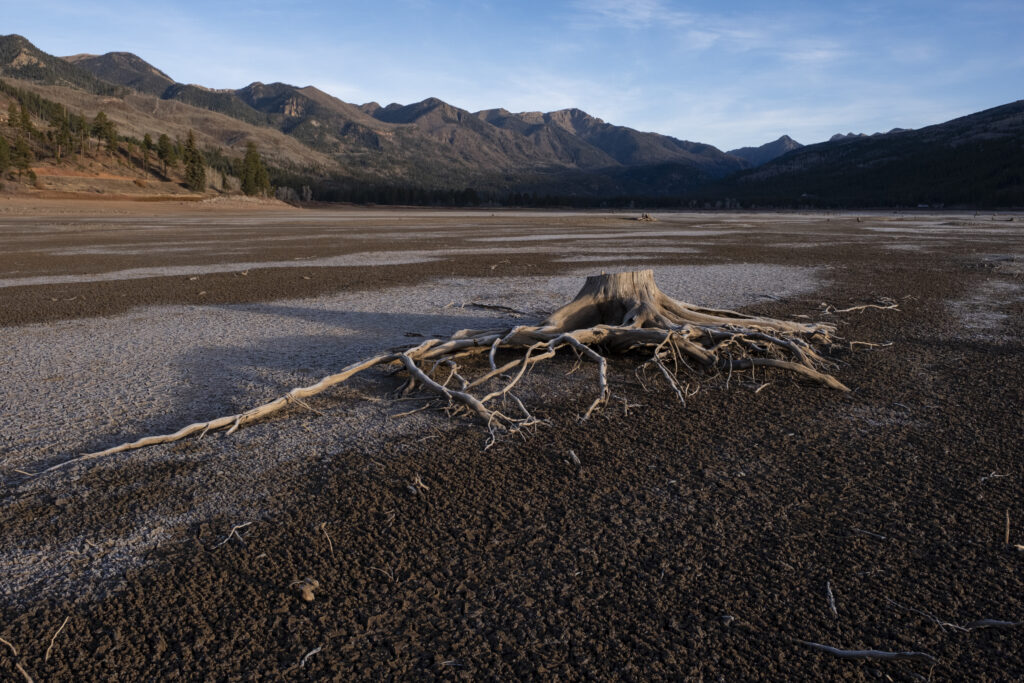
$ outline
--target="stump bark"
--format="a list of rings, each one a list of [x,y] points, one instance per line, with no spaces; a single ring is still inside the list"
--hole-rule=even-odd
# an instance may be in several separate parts
[[[826,371],[832,364],[817,350],[832,345],[835,326],[825,323],[806,323],[746,315],[735,311],[701,307],[676,300],[660,290],[649,270],[588,276],[577,296],[538,324],[488,330],[461,330],[446,340],[432,339],[401,351],[384,353],[351,365],[310,386],[293,389],[280,398],[242,413],[189,425],[172,434],[151,436],[101,451],[82,455],[44,470],[53,471],[71,463],[223,429],[231,433],[246,424],[259,420],[292,404],[305,406],[304,400],[375,366],[393,366],[407,376],[404,395],[419,389],[444,401],[451,415],[466,411],[480,419],[491,433],[488,448],[501,432],[515,432],[539,423],[513,391],[532,365],[554,357],[562,350],[571,350],[578,358],[591,360],[597,365],[597,395],[581,419],[587,419],[611,398],[606,354],[636,352],[644,354],[636,370],[645,386],[651,374],[664,380],[682,403],[695,392],[682,384],[679,375],[728,375],[760,367],[782,369],[843,392],[849,389]],[[474,378],[462,376],[459,360],[486,353],[488,369]],[[498,352],[516,350],[517,357],[498,366]]]

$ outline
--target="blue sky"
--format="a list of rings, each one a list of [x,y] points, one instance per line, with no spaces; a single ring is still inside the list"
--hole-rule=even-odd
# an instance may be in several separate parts
[[[136,53],[177,80],[221,88],[239,88],[255,80],[316,86],[349,102],[411,103],[432,96],[470,110],[498,107],[524,111],[578,107],[609,122],[730,148],[760,144],[787,133],[804,144],[823,140],[837,132],[867,132],[927,125],[1024,98],[1024,0],[943,1],[687,2],[668,0],[495,0],[262,1],[258,0],[148,2],[113,0],[0,0],[0,33],[21,33],[45,51],[58,55],[127,51]]]

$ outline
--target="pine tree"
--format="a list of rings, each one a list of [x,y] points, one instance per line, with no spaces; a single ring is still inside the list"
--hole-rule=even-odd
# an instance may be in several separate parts
[[[68,119],[65,117],[60,120],[59,125],[55,134],[56,157],[58,162],[60,162],[65,151],[70,149],[72,141],[70,125]]]
[[[143,152],[142,151],[143,157],[144,170],[148,173],[148,169],[150,154],[154,148],[154,144],[150,133],[145,133],[142,144]]]
[[[91,128],[91,134],[95,137],[105,142],[108,153],[113,153],[116,149],[118,136],[114,124],[109,119],[105,113],[101,110],[97,114],[93,121]]]
[[[36,132],[32,124],[27,110],[24,104],[21,104],[19,118],[19,128],[27,135],[31,135]]]
[[[0,137],[0,178],[5,171],[6,171],[10,164],[11,159],[10,156],[10,148],[6,140],[2,137]]]
[[[18,171],[18,178],[21,179],[22,173],[30,171],[30,165],[34,158],[33,154],[24,135],[20,135],[16,141],[13,159],[15,167]]]
[[[174,166],[177,162],[177,156],[174,146],[166,134],[161,134],[158,139],[157,146],[157,155],[163,166],[165,177],[168,173],[168,166]]]
[[[241,188],[243,193],[249,196],[257,195],[266,196],[270,193],[269,175],[256,148],[255,143],[249,142],[243,162],[241,176]]]
[[[206,185],[205,170],[205,163],[202,154],[197,148],[193,131],[190,130],[183,151],[183,158],[185,165],[185,183],[188,188],[193,191],[200,192],[204,190]]]

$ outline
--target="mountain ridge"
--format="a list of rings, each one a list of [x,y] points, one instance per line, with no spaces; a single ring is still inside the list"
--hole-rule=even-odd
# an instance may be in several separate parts
[[[239,89],[215,89],[180,83],[133,53],[80,54],[58,59],[39,50],[20,35],[0,36],[0,77],[16,79],[32,92],[58,102],[66,110],[92,117],[103,110],[133,145],[146,133],[171,133],[180,139],[190,130],[217,155],[223,146],[237,155],[255,141],[277,167],[279,183],[316,186],[322,195],[345,201],[400,201],[402,197],[475,196],[477,189],[491,197],[527,197],[570,205],[641,200],[664,206],[805,206],[1024,205],[1024,102],[1011,103],[918,130],[895,128],[886,133],[841,135],[806,147],[784,135],[764,145],[724,152],[711,145],[611,124],[578,108],[514,113],[502,107],[471,112],[432,97],[412,104],[347,103],[315,87],[255,81]]]
[[[783,135],[776,140],[757,147],[745,147],[727,151],[728,154],[745,159],[754,167],[760,166],[774,159],[804,146],[787,135]]]
[[[70,60],[96,77],[158,97],[216,111],[254,125],[273,127],[328,155],[356,157],[361,170],[385,177],[406,177],[413,179],[428,173],[426,158],[431,157],[435,166],[446,165],[445,175],[464,178],[467,182],[498,174],[528,174],[676,163],[693,165],[704,176],[719,177],[746,167],[746,163],[706,144],[689,142],[654,133],[646,133],[611,124],[578,109],[513,114],[502,109],[471,112],[433,97],[412,104],[350,104],[310,86],[299,87],[283,83],[265,84],[257,81],[236,90],[211,90],[193,84],[167,83],[167,74],[131,53],[112,52],[104,55],[74,56]]]

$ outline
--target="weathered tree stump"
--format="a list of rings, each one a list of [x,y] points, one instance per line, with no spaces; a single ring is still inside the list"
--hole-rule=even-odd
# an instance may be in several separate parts
[[[637,370],[654,371],[665,380],[683,403],[687,394],[679,380],[680,373],[703,375],[741,372],[758,367],[778,368],[798,374],[835,389],[848,392],[848,388],[825,370],[830,364],[815,348],[830,345],[836,328],[826,323],[804,323],[745,315],[734,311],[705,308],[672,299],[658,288],[651,270],[589,276],[575,298],[538,324],[491,330],[461,330],[446,340],[432,339],[402,351],[386,353],[355,363],[309,386],[293,389],[280,398],[242,413],[189,425],[172,434],[153,436],[77,457],[44,470],[53,471],[71,463],[223,429],[229,432],[304,400],[375,366],[395,366],[408,377],[404,394],[419,389],[439,397],[456,410],[472,412],[489,428],[492,443],[500,431],[513,432],[538,423],[513,390],[531,366],[567,349],[597,364],[597,395],[581,419],[586,419],[610,399],[606,353],[642,352],[648,354]],[[475,378],[461,376],[458,360],[486,353],[489,369]],[[520,351],[519,357],[498,366],[498,351]]]

